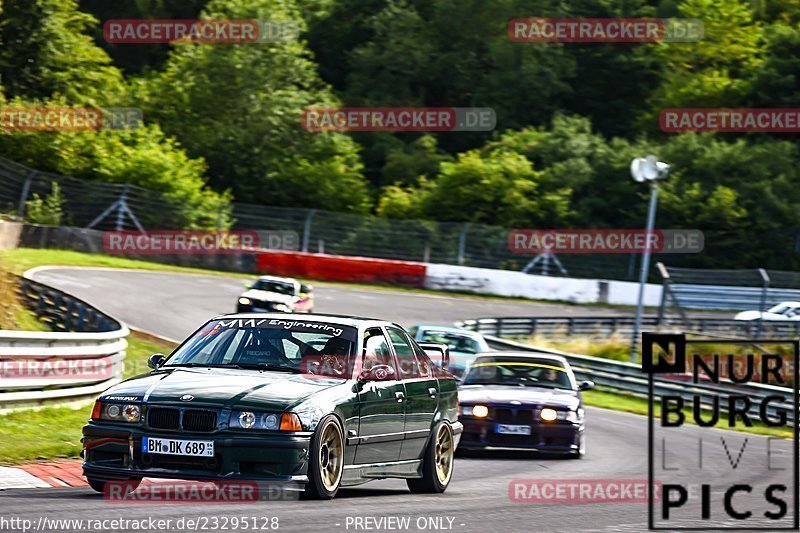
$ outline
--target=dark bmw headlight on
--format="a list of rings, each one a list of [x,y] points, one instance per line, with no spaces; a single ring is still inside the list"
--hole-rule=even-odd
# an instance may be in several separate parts
[[[241,297],[238,299],[238,303],[242,305],[249,305],[251,304],[251,300],[249,298]]]
[[[247,429],[276,430],[280,428],[280,416],[274,413],[268,413],[249,411],[233,411],[230,416],[229,427],[235,429]]]
[[[136,404],[127,404],[103,403],[97,402],[95,410],[100,412],[93,412],[92,418],[111,421],[135,423],[140,421],[141,415],[140,407]]]
[[[487,406],[478,404],[480,405],[467,405],[461,406],[460,411],[460,415],[465,416],[470,416],[478,418],[486,418],[489,414],[489,410]]]
[[[577,423],[582,414],[572,410],[561,410],[548,407],[544,407],[539,412],[539,418],[545,422],[554,422],[558,420],[566,421],[574,423]]]

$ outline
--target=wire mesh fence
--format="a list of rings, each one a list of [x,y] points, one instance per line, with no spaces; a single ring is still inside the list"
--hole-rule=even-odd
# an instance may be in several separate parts
[[[0,211],[22,217],[27,203],[36,195],[43,198],[51,192],[53,183],[58,183],[63,199],[61,225],[102,230],[168,230],[205,228],[243,230],[292,231],[301,237],[302,251],[309,252],[450,264],[521,271],[547,275],[632,280],[637,276],[639,254],[561,254],[557,257],[539,256],[534,266],[530,264],[537,256],[511,252],[509,245],[509,229],[491,225],[421,220],[398,220],[328,211],[237,203],[227,203],[211,208],[199,208],[163,193],[127,184],[89,181],[37,171],[0,157]],[[672,264],[682,264],[680,258],[673,254],[668,258]]]

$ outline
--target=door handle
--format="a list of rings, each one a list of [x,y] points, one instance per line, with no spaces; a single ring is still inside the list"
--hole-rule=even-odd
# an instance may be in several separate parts
[[[434,388],[430,388],[429,387],[428,392],[431,398],[436,398],[437,394],[437,390]]]
[[[395,395],[396,398],[399,404],[403,402],[405,398],[405,394],[402,392],[396,392]]]

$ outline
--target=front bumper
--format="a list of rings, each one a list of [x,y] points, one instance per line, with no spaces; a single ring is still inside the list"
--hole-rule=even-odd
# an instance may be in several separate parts
[[[245,436],[218,433],[162,432],[140,428],[124,428],[119,426],[90,423],[83,427],[84,460],[83,469],[86,476],[101,480],[117,480],[147,477],[158,478],[203,480],[243,480],[281,482],[304,484],[308,481],[307,472],[312,433],[299,432],[282,435],[266,434],[255,436]],[[180,439],[214,441],[215,457],[205,458],[142,453],[142,436]]]
[[[583,424],[560,421],[556,423],[530,423],[531,435],[503,434],[496,432],[496,422],[490,419],[480,419],[468,417],[461,417],[460,421],[465,425],[459,448],[463,450],[498,449],[525,449],[542,452],[562,454],[571,454],[578,453],[582,436],[585,429]]]

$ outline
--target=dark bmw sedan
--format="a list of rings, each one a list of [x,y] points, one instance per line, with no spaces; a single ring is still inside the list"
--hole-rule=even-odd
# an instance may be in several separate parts
[[[527,449],[582,458],[586,449],[584,412],[580,391],[591,389],[595,385],[589,381],[578,384],[568,363],[563,357],[525,353],[493,353],[478,356],[472,364],[459,389],[460,416],[464,429],[460,450],[504,448]]]
[[[113,482],[122,482],[133,491],[143,478],[268,481],[302,486],[309,497],[331,499],[340,488],[380,478],[404,478],[413,493],[443,493],[453,474],[453,457],[462,428],[457,419],[457,386],[452,375],[438,370],[424,351],[399,325],[384,321],[340,316],[261,313],[229,315],[213,319],[189,338],[168,358],[156,353],[149,361],[154,371],[120,383],[103,393],[94,407],[91,421],[83,428],[84,472],[92,488],[102,492]]]

